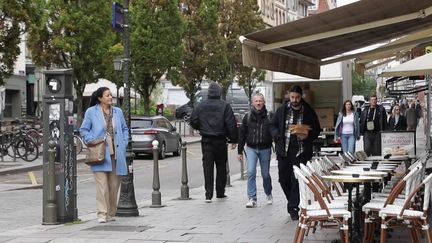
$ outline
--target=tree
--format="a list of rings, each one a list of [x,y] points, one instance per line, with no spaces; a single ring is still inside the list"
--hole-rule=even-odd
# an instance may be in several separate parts
[[[21,36],[23,33],[33,12],[34,5],[31,0],[23,0],[19,1],[15,0],[0,0],[0,85],[4,84],[5,80],[13,74],[14,66],[16,60],[20,52],[19,44],[21,43]]]
[[[264,23],[260,15],[259,9],[256,0],[238,0],[234,1],[228,0],[222,0],[219,8],[218,29],[219,38],[215,39],[222,48],[218,48],[211,57],[212,61],[208,68],[209,77],[222,84],[224,98],[227,90],[234,80],[238,81],[239,85],[243,86],[249,98],[250,98],[252,90],[256,87],[257,83],[262,82],[266,73],[260,70],[243,66],[242,61],[242,55],[241,44],[239,41],[239,37],[244,34],[259,30],[264,28]]]
[[[180,65],[182,50],[181,41],[183,34],[183,25],[178,8],[178,1],[174,0],[137,0],[131,2],[131,61],[132,79],[135,87],[144,100],[144,111],[145,115],[149,115],[150,111],[150,95],[164,74],[173,70]]]
[[[358,72],[353,71],[352,74],[352,79],[353,77],[352,84],[352,89],[353,95],[364,95],[365,97],[369,97],[374,94],[376,94],[376,87],[377,85],[375,80],[371,78],[362,76],[357,73]]]
[[[73,82],[77,97],[78,124],[82,119],[82,99],[85,86],[87,83],[96,82],[98,78],[104,77],[108,71],[113,69],[111,48],[116,42],[116,35],[111,28],[111,6],[106,0],[78,1],[62,1],[58,0],[49,1],[37,0],[38,8],[32,19],[29,31],[28,46],[32,54],[32,58],[36,65],[48,68],[72,68],[74,72]]]
[[[184,89],[187,97],[192,101],[195,99],[195,94],[200,88],[203,78],[206,74],[212,45],[212,40],[217,34],[217,18],[219,2],[218,0],[185,0],[184,3],[183,15],[182,15],[185,22],[185,32],[183,40],[184,52],[181,65],[172,71],[168,76],[174,85],[179,85]]]

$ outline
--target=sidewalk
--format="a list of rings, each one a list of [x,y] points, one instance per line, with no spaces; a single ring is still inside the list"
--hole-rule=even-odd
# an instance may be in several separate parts
[[[239,175],[231,176],[232,186],[226,189],[227,199],[213,199],[212,203],[204,203],[204,188],[200,187],[190,191],[191,200],[177,200],[178,195],[172,196],[162,195],[162,203],[166,207],[158,208],[150,208],[151,200],[138,202],[140,216],[123,218],[117,217],[116,221],[103,224],[97,222],[95,213],[80,215],[81,222],[52,226],[37,225],[4,232],[0,233],[0,242],[51,242],[55,243],[72,242],[107,242],[111,243],[118,242],[292,242],[298,221],[293,222],[289,217],[286,208],[286,200],[277,179],[277,161],[272,160],[271,171],[274,201],[273,205],[266,205],[259,170],[257,174],[258,208],[246,208],[245,205],[247,201],[245,180],[241,180]],[[306,237],[304,242],[315,243],[329,242],[340,237],[337,229],[322,229],[318,228],[317,232]],[[394,233],[390,241],[398,243],[407,242],[409,235],[408,231],[403,230]]]

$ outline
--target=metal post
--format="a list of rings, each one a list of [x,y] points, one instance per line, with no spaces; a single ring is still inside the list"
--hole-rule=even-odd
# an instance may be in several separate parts
[[[160,188],[159,172],[158,159],[158,147],[159,143],[156,139],[152,142],[153,148],[153,159],[154,163],[153,178],[153,184],[152,201],[152,205],[149,207],[162,207],[161,202],[161,194],[159,190]]]
[[[230,171],[229,166],[229,162],[227,159],[226,164],[226,168],[227,172],[226,170],[227,174],[226,187],[230,187],[232,186],[230,182]]]
[[[186,149],[187,151],[186,145],[187,145],[186,141],[183,141],[182,144],[182,177],[181,184],[182,182],[181,191],[181,197],[178,199],[183,200],[189,200],[191,199],[189,196],[189,186],[187,185],[188,181],[187,165],[186,154]]]
[[[55,142],[51,140],[48,144],[49,147],[48,152],[49,159],[48,162],[48,191],[47,202],[45,206],[45,208],[42,225],[51,225],[58,224],[57,219],[57,206],[56,202],[55,179],[55,162],[56,150],[55,148],[56,144]]]
[[[121,181],[121,187],[119,201],[116,215],[121,217],[134,216],[138,216],[139,214],[136,203],[134,191],[133,176],[133,161],[134,155],[132,151],[131,129],[131,117],[130,112],[131,108],[130,99],[130,90],[131,86],[129,76],[130,72],[129,68],[130,60],[130,45],[129,32],[130,32],[128,16],[129,0],[124,0],[123,3],[124,10],[123,29],[123,35],[124,57],[122,66],[123,68],[123,77],[125,85],[124,104],[125,104],[124,109],[125,110],[124,115],[126,119],[127,125],[129,129],[128,136],[128,145],[126,151],[126,161],[128,169],[128,173],[126,176],[122,176]]]

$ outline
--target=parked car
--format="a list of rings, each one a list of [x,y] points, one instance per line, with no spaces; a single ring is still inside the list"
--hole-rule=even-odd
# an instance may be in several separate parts
[[[132,117],[131,120],[132,150],[135,154],[143,153],[146,154],[152,154],[152,142],[156,139],[159,143],[159,159],[165,159],[166,153],[170,153],[172,152],[174,156],[179,156],[181,153],[181,137],[177,132],[175,127],[169,122],[169,120],[162,116],[155,116],[153,117]]]
[[[234,113],[237,113],[242,115],[249,110],[249,101],[247,96],[243,89],[228,89],[226,97],[226,102],[230,104],[232,108]],[[187,119],[191,114],[193,110],[191,101],[177,108],[174,116],[178,119]],[[201,90],[196,93],[195,97],[194,106],[196,106],[201,102],[208,99],[208,90]]]
[[[392,107],[392,103],[390,102],[382,102],[381,104],[385,109],[387,113],[390,113]]]

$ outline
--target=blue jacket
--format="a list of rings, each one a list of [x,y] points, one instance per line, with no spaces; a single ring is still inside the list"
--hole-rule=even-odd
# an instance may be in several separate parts
[[[338,117],[336,123],[335,129],[335,133],[334,137],[336,141],[337,138],[340,138],[342,133],[342,125],[343,125],[342,121],[343,117],[343,113],[341,112],[339,112]],[[359,117],[357,112],[353,111],[354,117],[354,135],[357,141],[358,140],[360,139],[360,128]]]
[[[127,175],[126,154],[126,149],[128,142],[128,128],[125,121],[124,116],[120,108],[112,107],[114,135],[114,145],[116,160],[116,175]],[[87,144],[96,139],[101,139],[105,137],[106,133],[106,127],[102,109],[98,104],[87,109],[80,130],[80,134],[83,140]],[[90,166],[93,172],[112,171],[112,167],[111,156],[109,156],[109,148],[106,144],[106,154],[104,164]]]

